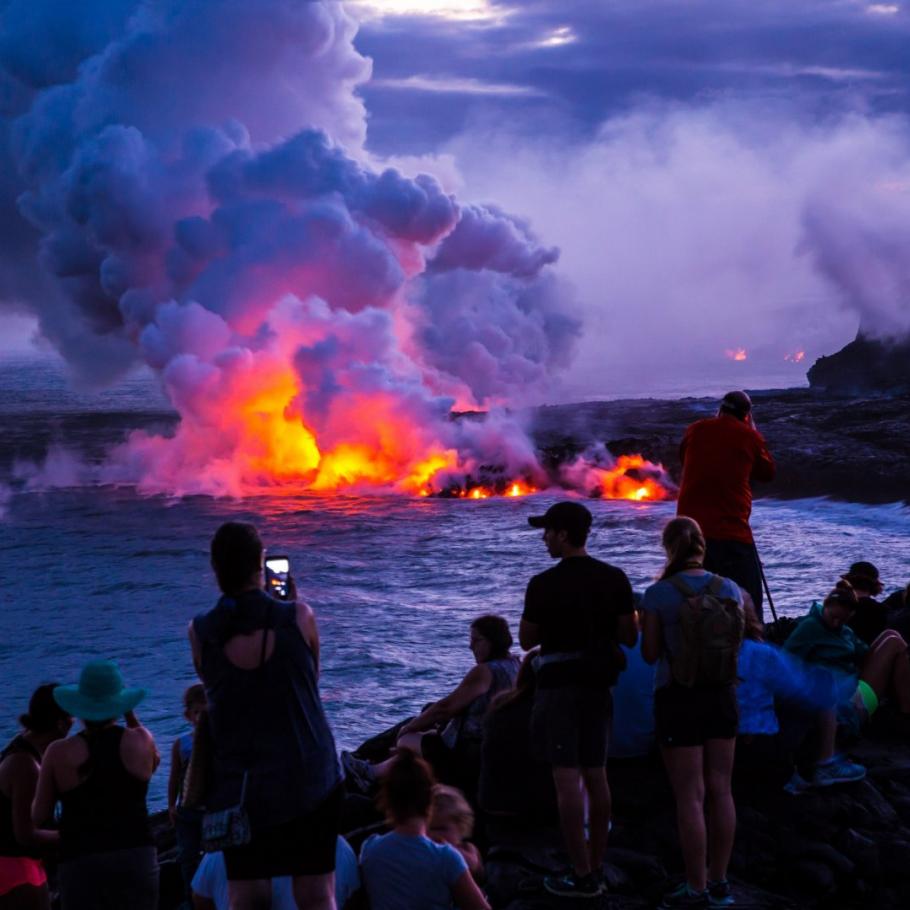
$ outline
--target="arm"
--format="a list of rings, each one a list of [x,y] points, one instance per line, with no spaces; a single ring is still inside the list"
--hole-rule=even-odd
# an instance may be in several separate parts
[[[617,624],[617,636],[619,643],[627,647],[631,648],[635,646],[638,640],[638,623],[635,611],[631,613],[618,616]]]
[[[473,667],[454,691],[428,707],[420,715],[401,727],[400,734],[425,731],[439,723],[447,721],[464,710],[476,699],[488,691],[492,682],[492,676],[488,667],[480,664]]]
[[[755,431],[756,443],[756,450],[750,479],[759,482],[771,482],[774,478],[776,469],[774,461],[767,448],[764,440],[756,429]]]
[[[31,807],[31,821],[35,826],[39,826],[52,816],[57,799],[57,791],[55,771],[55,767],[60,749],[64,741],[58,741],[48,746],[43,757],[33,801]]]
[[[139,726],[134,728],[127,728],[124,732],[121,742],[121,757],[126,768],[133,776],[146,781],[150,780],[160,763],[160,756],[152,735],[146,728]]]
[[[168,815],[172,825],[176,818],[176,808],[181,780],[181,766],[179,738],[174,741],[171,753],[171,761],[167,789],[167,793]]]
[[[471,875],[470,871],[465,870],[452,886],[451,891],[454,902],[458,910],[490,910],[490,906]]]
[[[659,616],[655,613],[650,611],[644,611],[642,615],[642,645],[641,649],[643,658],[648,664],[654,664],[658,659],[661,653],[663,645],[662,636],[662,630]]]
[[[302,601],[296,603],[296,614],[297,624],[302,636],[313,653],[316,663],[316,672],[319,673],[320,645],[319,635],[315,615],[309,605]]]
[[[519,642],[522,649],[526,651],[530,650],[541,643],[541,634],[539,625],[523,618],[521,618],[519,628]]]
[[[23,846],[50,846],[59,842],[59,835],[57,831],[43,830],[36,826],[48,819],[50,812],[37,822],[33,821],[31,810],[39,776],[38,768],[32,757],[22,754],[16,754],[9,758],[11,777],[11,791],[10,795],[13,833],[16,841]]]
[[[197,674],[202,680],[201,669],[201,652],[194,628],[194,624],[192,620],[188,626],[188,636],[191,648],[193,664]]]

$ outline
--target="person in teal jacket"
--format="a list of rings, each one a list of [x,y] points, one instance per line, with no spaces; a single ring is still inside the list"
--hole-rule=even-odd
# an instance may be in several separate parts
[[[808,614],[800,621],[784,644],[785,650],[800,657],[808,663],[821,665],[838,672],[851,674],[857,679],[857,688],[852,700],[859,722],[863,723],[875,712],[881,698],[888,694],[893,695],[900,712],[910,715],[910,661],[907,654],[907,644],[899,634],[890,629],[882,633],[869,645],[859,639],[846,623],[856,611],[857,597],[850,583],[842,579],[821,604],[814,603]]]

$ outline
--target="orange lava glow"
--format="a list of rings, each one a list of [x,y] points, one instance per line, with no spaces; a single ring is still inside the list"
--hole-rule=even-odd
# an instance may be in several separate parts
[[[805,357],[805,350],[798,350],[796,351],[785,354],[784,359],[786,361],[794,363],[799,363],[803,361]]]
[[[746,349],[742,347],[737,347],[739,348],[725,350],[724,354],[728,359],[736,361],[743,361],[747,360],[747,353]]]
[[[478,485],[460,489],[458,488],[446,490],[442,495],[448,498],[456,498],[478,500],[499,497],[519,497],[538,492],[536,488],[521,480],[510,481],[506,486],[498,485],[494,487],[490,486]],[[433,495],[423,491],[421,495]]]
[[[607,499],[621,499],[637,501],[657,501],[669,499],[674,493],[656,478],[665,475],[664,468],[645,459],[640,455],[620,455],[612,468],[593,468],[593,480],[601,497]]]

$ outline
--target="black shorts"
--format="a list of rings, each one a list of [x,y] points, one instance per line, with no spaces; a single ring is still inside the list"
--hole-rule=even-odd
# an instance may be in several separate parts
[[[289,821],[255,833],[250,844],[223,850],[228,880],[254,880],[285,876],[319,875],[333,872],[335,868],[336,845],[343,799],[343,787],[339,786],[313,811]]]
[[[659,745],[671,747],[687,747],[704,745],[709,739],[732,739],[736,737],[738,725],[738,705],[734,685],[696,687],[688,688],[673,682],[655,691],[654,704],[656,735]]]
[[[531,740],[534,757],[555,767],[574,768],[593,768],[605,766],[610,736],[613,710],[612,696],[608,688],[601,688],[569,685],[556,688],[538,688],[535,695],[531,721]]]

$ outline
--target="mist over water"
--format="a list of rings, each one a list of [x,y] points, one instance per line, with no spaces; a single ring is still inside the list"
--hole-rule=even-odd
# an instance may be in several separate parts
[[[208,562],[208,543],[217,524],[232,518],[256,522],[270,550],[288,553],[301,593],[317,612],[322,640],[322,693],[340,748],[349,748],[447,692],[469,668],[468,623],[477,614],[492,611],[505,615],[516,631],[527,578],[551,565],[538,533],[528,528],[526,518],[543,510],[558,497],[548,492],[524,498],[469,501],[383,496],[319,495],[279,488],[271,495],[245,499],[142,497],[129,487],[67,487],[30,490],[10,473],[15,458],[39,457],[37,427],[63,447],[99,438],[113,441],[131,426],[163,412],[151,382],[140,378],[101,397],[47,391],[51,366],[0,365],[0,479],[6,492],[0,528],[0,734],[9,737],[33,687],[46,680],[74,681],[86,659],[102,656],[118,659],[129,684],[148,686],[151,694],[139,713],[165,753],[182,728],[181,694],[194,679],[186,636],[188,620],[214,604],[217,593]],[[780,502],[757,502],[752,523],[779,613],[799,615],[857,558],[878,564],[888,591],[905,584],[910,552],[910,510],[902,506],[864,506],[815,500]],[[660,569],[659,530],[675,509],[673,503],[591,502],[596,522],[589,550],[625,569],[640,592]],[[166,763],[152,782],[151,803],[158,808],[165,802]]]

